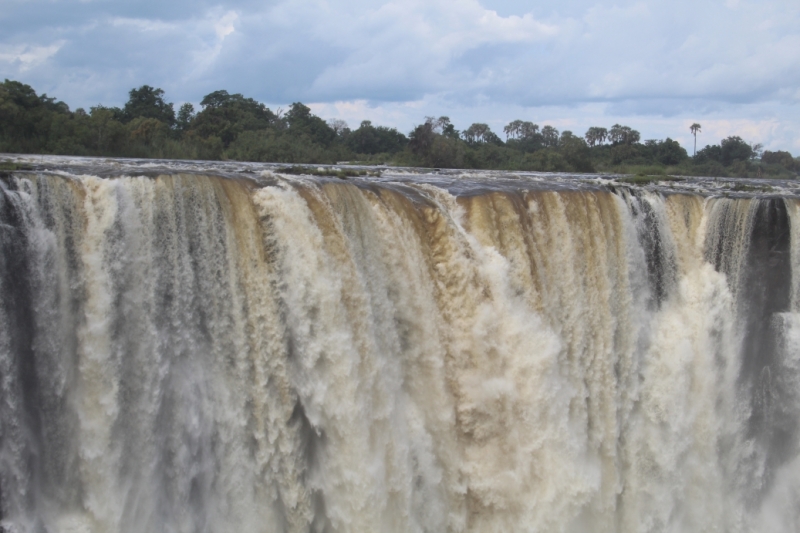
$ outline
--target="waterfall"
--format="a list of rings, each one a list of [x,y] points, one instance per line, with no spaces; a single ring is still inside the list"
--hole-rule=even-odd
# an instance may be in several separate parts
[[[237,173],[210,165],[189,169],[175,165],[113,172],[99,162],[48,170],[17,171],[0,177],[0,529],[8,533],[148,532],[702,532],[800,531],[800,203],[793,195],[750,196],[605,184],[475,175],[441,177],[411,173],[348,180],[282,175],[274,169]]]

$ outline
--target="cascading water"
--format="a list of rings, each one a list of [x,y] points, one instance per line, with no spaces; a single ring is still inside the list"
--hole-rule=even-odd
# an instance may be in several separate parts
[[[800,203],[793,194],[745,197],[702,188],[625,187],[611,180],[537,176],[397,174],[351,180],[282,176],[262,166],[201,165],[53,161],[58,168],[14,172],[0,178],[0,521],[6,532],[507,532],[794,532],[800,530]]]

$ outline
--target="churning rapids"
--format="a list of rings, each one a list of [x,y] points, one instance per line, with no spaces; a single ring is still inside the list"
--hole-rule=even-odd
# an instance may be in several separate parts
[[[236,163],[193,163],[17,157],[30,168],[0,174],[0,524],[6,533],[173,532],[798,532],[800,522],[800,189],[790,182],[772,182],[761,192],[734,180],[693,180],[636,187],[605,176],[383,170],[383,176],[345,179],[283,175],[277,166]]]

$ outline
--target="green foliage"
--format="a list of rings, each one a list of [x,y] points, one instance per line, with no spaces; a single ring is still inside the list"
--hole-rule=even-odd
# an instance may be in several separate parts
[[[493,132],[487,124],[483,123],[475,123],[461,133],[463,138],[470,146],[475,146],[483,144],[491,144],[499,146],[503,145],[502,140]]]
[[[642,163],[646,161],[641,155],[641,150],[639,146],[624,143],[622,144],[617,144],[611,148],[611,160],[614,164],[635,163]]]
[[[545,147],[545,143],[544,136],[539,131],[539,126],[529,121],[514,120],[503,128],[507,138],[506,145],[522,152],[534,152]]]
[[[747,161],[756,154],[752,147],[738,136],[733,136],[722,140],[721,145],[721,162],[725,165],[730,165],[736,162],[740,162]]]
[[[337,134],[324,120],[312,114],[310,108],[298,102],[291,104],[289,112],[286,115],[286,120],[291,134],[297,136],[304,136],[309,138],[312,142],[327,148],[336,140]]]
[[[760,165],[757,170],[756,177],[794,177],[800,174],[800,158],[793,158],[789,152],[785,151],[764,151],[761,157]]]
[[[761,161],[767,165],[776,165],[782,167],[787,170],[800,170],[800,165],[797,160],[796,161],[788,151],[766,151],[762,154]]]
[[[702,126],[698,123],[693,123],[690,127],[691,132],[694,137],[694,152],[693,150],[694,155],[696,155],[697,133],[701,131]]]
[[[590,127],[587,131],[584,137],[587,143],[590,147],[594,147],[596,145],[602,145],[608,137],[608,131],[606,128],[598,127]]]
[[[144,85],[129,92],[129,98],[123,109],[100,105],[71,112],[68,106],[20,82],[7,80],[0,84],[0,152],[203,159],[228,159],[270,162],[329,164],[353,160],[374,164],[386,163],[437,168],[469,168],[509,170],[628,173],[639,181],[674,175],[689,175],[793,178],[800,172],[800,161],[785,151],[765,151],[759,160],[760,148],[732,135],[716,145],[707,146],[690,158],[681,145],[672,139],[640,141],[639,131],[615,123],[609,130],[594,125],[581,137],[567,130],[560,134],[556,128],[517,119],[504,126],[505,142],[485,123],[474,123],[460,133],[448,117],[428,117],[406,136],[394,129],[363,121],[357,130],[351,130],[343,120],[324,121],[301,102],[294,102],[286,113],[274,112],[258,101],[220,89],[204,96],[198,113],[190,102],[181,105],[176,115],[173,104],[165,101],[164,90]],[[694,123],[690,129],[695,138],[701,126]],[[340,169],[332,176],[347,177]]]
[[[167,103],[164,99],[164,91],[159,88],[154,88],[148,85],[144,85],[137,89],[131,89],[129,93],[129,99],[122,111],[122,116],[123,122],[129,122],[140,117],[155,119],[171,126],[175,124],[175,114],[172,103]]]
[[[719,145],[708,145],[702,149],[696,154],[694,158],[696,163],[704,163],[710,161],[721,162],[722,158],[721,149]]]
[[[156,145],[166,139],[170,135],[169,127],[163,122],[157,119],[140,116],[131,121],[127,126],[131,141],[149,147]]]
[[[740,183],[735,183],[730,189],[731,191],[742,192],[770,192],[774,190],[774,188],[768,185],[756,186],[749,185]]]
[[[543,146],[548,147],[557,147],[559,138],[559,133],[557,129],[549,125],[545,125],[542,129],[541,133],[542,137],[542,142]]]
[[[5,160],[0,162],[0,172],[10,172],[22,170],[31,170],[31,167],[28,165],[21,164]]]
[[[464,142],[454,138],[444,135],[440,135],[435,138],[427,157],[426,166],[437,168],[464,168],[467,149]]]
[[[726,177],[730,176],[729,172],[726,169],[720,162],[711,160],[707,161],[695,162],[691,169],[687,174],[714,177]]]
[[[347,154],[333,147],[327,148],[317,143],[311,138],[302,134],[290,134],[273,130],[245,131],[225,150],[224,155],[226,159],[262,162],[307,163],[331,164],[346,158]]]
[[[711,161],[718,162],[725,166],[730,166],[738,162],[744,162],[749,160],[755,156],[756,152],[753,147],[738,136],[731,136],[721,141],[720,145],[709,145],[698,152],[694,159],[701,163]]]
[[[677,141],[668,138],[662,142],[656,142],[654,147],[655,153],[655,159],[659,162],[665,165],[676,165],[681,163],[687,159],[688,155],[686,151]]]
[[[382,126],[374,127],[370,121],[362,121],[360,127],[356,130],[349,133],[346,138],[345,145],[353,152],[357,154],[397,153],[402,151],[408,143],[407,137],[395,129]]]
[[[176,120],[176,126],[178,130],[182,132],[188,130],[192,122],[195,117],[195,113],[194,106],[190,103],[184,103],[179,109]]]
[[[87,129],[90,136],[85,143],[90,150],[99,154],[106,153],[116,155],[120,153],[124,144],[126,135],[125,128],[120,121],[117,120],[115,110],[98,105],[91,108],[89,118],[87,122]]]
[[[408,146],[410,151],[415,157],[411,163],[436,168],[462,168],[469,165],[465,160],[465,155],[468,151],[468,147],[450,122],[449,117],[441,117],[437,119],[428,116],[425,122],[415,127],[409,136]]]
[[[509,169],[509,164],[515,154],[512,151],[493,143],[483,143],[473,147],[471,150],[465,150],[464,160],[467,168],[488,169]]]
[[[539,134],[539,126],[529,121],[515,120],[504,127],[504,132],[507,136],[507,140],[524,140],[531,139]]]
[[[435,120],[431,117],[427,117],[425,122],[415,127],[409,135],[409,148],[414,155],[424,158],[429,152],[432,146],[437,133],[435,130],[436,125]]]
[[[554,172],[567,170],[571,170],[568,166],[567,162],[559,152],[551,148],[547,148],[525,155],[521,170],[537,171],[544,172]]]
[[[450,121],[450,118],[446,116],[441,116],[436,122],[436,126],[441,134],[445,137],[453,139],[460,139],[460,133]]]
[[[632,145],[639,142],[640,138],[640,134],[638,131],[634,130],[627,126],[623,126],[615,123],[608,132],[608,138],[612,145]]]
[[[254,131],[267,130],[273,127],[277,117],[264,105],[250,98],[246,98],[240,94],[230,94],[221,89],[206,95],[201,101],[202,110],[190,121],[187,131],[199,138],[217,137],[221,140],[225,148],[229,147],[240,134],[247,131]]]
[[[575,172],[593,172],[594,168],[591,161],[591,153],[589,147],[584,139],[573,135],[571,131],[565,130],[561,135],[559,142],[559,151]]]
[[[0,86],[0,151],[17,152],[34,152],[47,149],[54,123],[59,116],[66,116],[70,115],[68,106],[62,102],[58,102],[45,94],[38,96],[31,86],[6,79]],[[63,131],[63,127],[56,127],[57,131]]]

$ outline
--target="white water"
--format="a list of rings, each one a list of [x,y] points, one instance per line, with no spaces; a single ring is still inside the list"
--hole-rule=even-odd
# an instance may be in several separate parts
[[[24,532],[542,531],[587,532],[799,531],[800,527],[800,296],[800,205],[793,199],[710,198],[702,195],[623,189],[494,185],[478,176],[457,196],[429,176],[352,182],[291,177],[227,178],[165,171],[157,177],[79,175],[68,167],[59,174],[27,172],[6,179],[0,199],[0,508],[4,530]]]

